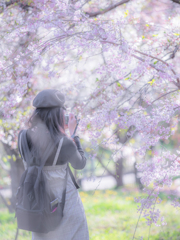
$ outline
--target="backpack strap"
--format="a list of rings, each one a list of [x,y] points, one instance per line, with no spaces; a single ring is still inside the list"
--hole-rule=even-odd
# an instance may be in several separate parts
[[[21,132],[20,137],[19,148],[21,156],[22,156],[23,162],[23,164],[26,171],[27,168],[27,164],[25,160],[24,161],[24,157],[22,153],[21,142],[22,133]]]
[[[67,162],[67,167],[68,169],[72,180],[77,189],[80,188],[76,181],[72,172],[70,168],[68,163]]]
[[[63,141],[63,136],[59,143],[58,149],[57,150],[56,155],[53,162],[52,166],[55,166],[57,162],[58,158],[62,145]],[[77,189],[80,188],[75,179],[71,170],[69,166],[69,164],[67,161],[67,169],[69,172],[72,180]]]
[[[62,145],[63,141],[63,137],[62,137],[59,143],[57,151],[53,162],[52,166],[55,166],[57,162],[58,158]]]
[[[62,209],[64,210],[65,203],[66,193],[67,180],[69,167],[67,162],[66,174],[63,187],[62,200]],[[58,158],[62,145],[63,141],[63,137],[62,137],[59,143],[57,151],[53,162],[52,166],[55,166],[57,162]]]
[[[66,188],[67,184],[68,170],[68,164],[67,162],[66,175],[63,188],[62,199],[62,209],[64,210],[65,201],[66,195]],[[64,215],[64,212],[63,213]]]

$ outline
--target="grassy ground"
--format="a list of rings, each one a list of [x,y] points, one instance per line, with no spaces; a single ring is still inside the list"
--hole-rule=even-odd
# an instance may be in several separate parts
[[[134,197],[139,196],[139,192],[129,187],[129,188],[116,191],[114,190],[110,190],[98,191],[100,190],[85,192],[79,191],[84,207],[87,219],[89,230],[90,236],[90,240],[131,240],[136,226],[139,215],[137,212],[137,205],[134,201]],[[168,202],[164,196],[164,203],[158,206],[161,211],[162,211],[167,223],[167,225],[163,227],[159,227],[152,225],[149,239],[148,238],[149,228],[146,224],[144,219],[141,218],[136,233],[135,239],[140,239],[140,236],[143,236],[143,239],[150,240],[180,240],[180,213],[178,210],[171,206],[169,200]],[[5,208],[1,204],[0,215],[0,240],[13,240],[15,236],[16,230],[16,222],[13,214],[9,214]],[[21,230],[20,229],[18,240],[31,240],[31,233]]]

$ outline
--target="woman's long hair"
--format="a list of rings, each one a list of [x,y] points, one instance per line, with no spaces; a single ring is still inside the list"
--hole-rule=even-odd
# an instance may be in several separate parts
[[[57,107],[55,108],[36,108],[30,117],[27,123],[28,123],[29,129],[28,133],[28,137],[30,140],[31,144],[30,149],[33,156],[37,159],[41,158],[42,155],[50,141],[55,145],[57,145],[57,144],[63,136],[67,136],[65,132],[64,113],[64,109],[61,107]]]

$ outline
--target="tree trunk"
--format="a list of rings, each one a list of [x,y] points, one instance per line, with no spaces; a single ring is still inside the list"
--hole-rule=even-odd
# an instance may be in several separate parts
[[[119,158],[115,165],[116,167],[116,178],[117,184],[116,188],[123,186],[123,158]]]
[[[136,161],[134,164],[134,171],[135,175],[136,183],[137,184],[139,189],[142,190],[143,188],[143,186],[141,182],[139,176],[138,178],[138,173],[137,169],[135,165],[136,165]]]
[[[11,205],[14,210],[16,205],[16,200],[15,196],[17,191],[17,189],[19,185],[21,176],[25,169],[24,168],[22,161],[22,159],[18,158],[14,162],[12,158],[10,161],[11,168],[10,172],[11,182],[11,186],[12,196],[10,202],[11,200]]]

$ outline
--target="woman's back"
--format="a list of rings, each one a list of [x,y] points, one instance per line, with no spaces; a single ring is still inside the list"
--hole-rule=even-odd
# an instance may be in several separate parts
[[[67,135],[63,136],[63,142],[59,156],[58,155],[57,165],[61,165],[66,163],[69,162],[74,169],[82,169],[85,167],[87,159],[86,158],[84,155],[84,151],[82,149],[79,138],[80,137],[76,136],[74,137],[74,141],[67,136],[65,136]],[[53,152],[52,153],[48,158],[45,164],[45,166],[51,166],[57,150],[59,142],[55,145]],[[27,131],[27,137],[28,145],[30,150],[32,149],[31,132],[33,130],[29,129]],[[20,134],[21,134],[23,130],[22,129],[19,133],[18,138],[18,149],[19,147],[19,142]],[[23,145],[22,147],[22,152],[23,150]],[[75,144],[74,142],[75,140]]]
[[[65,179],[66,171],[68,171],[66,189],[65,205],[64,207],[62,220],[59,225],[55,230],[50,232],[46,234],[38,233],[32,233],[32,240],[77,240],[81,239],[85,240],[89,240],[89,234],[87,222],[85,213],[84,209],[79,193],[76,188],[70,176],[68,169],[68,160],[65,164],[57,165],[56,158],[54,158],[52,165],[44,166],[43,171],[45,176],[47,180],[48,188],[48,194],[57,198],[58,198],[61,203],[62,201],[63,187]],[[65,137],[63,137],[64,142]]]

